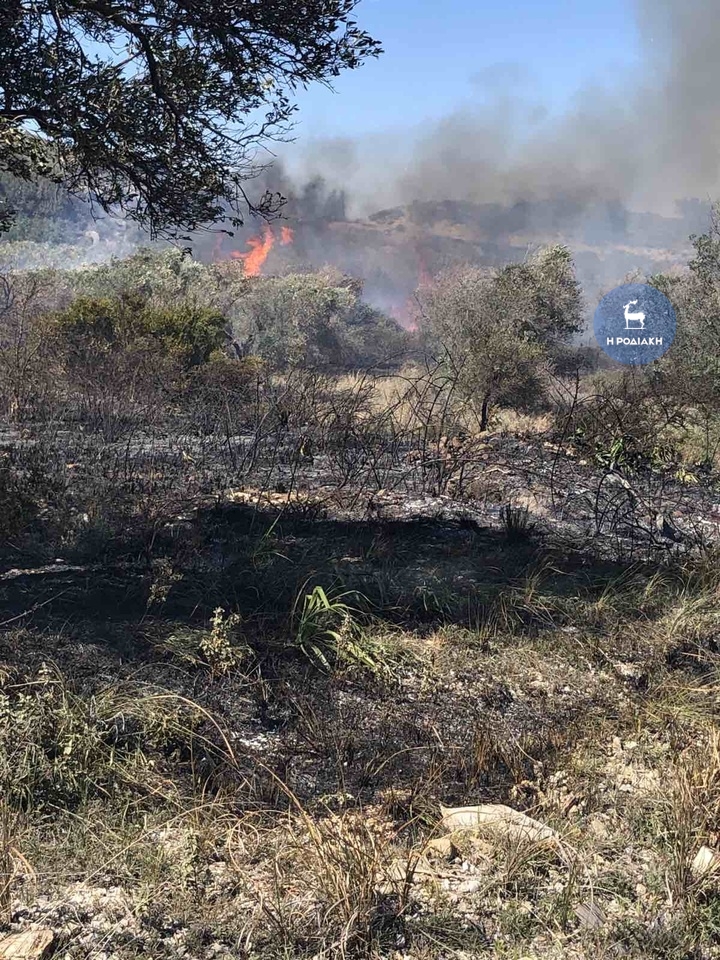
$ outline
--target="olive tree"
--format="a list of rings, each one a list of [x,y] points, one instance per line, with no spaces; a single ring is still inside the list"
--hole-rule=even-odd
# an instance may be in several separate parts
[[[233,334],[243,353],[259,355],[277,369],[299,364],[314,368],[385,364],[400,360],[406,348],[406,335],[395,322],[362,301],[362,283],[331,269],[325,271],[255,279],[233,309]]]
[[[656,393],[677,410],[675,418],[697,423],[704,434],[705,459],[711,462],[720,443],[720,207],[713,210],[711,226],[706,234],[691,237],[695,252],[686,271],[672,275],[656,275],[649,281],[668,297],[676,310],[677,320],[676,336],[671,348],[660,361],[649,369],[648,374]]]
[[[4,0],[0,6],[0,169],[26,180],[42,175],[96,201],[104,210],[121,209],[158,235],[190,231],[228,216],[232,226],[240,224],[246,207],[270,212],[280,199],[266,196],[253,204],[245,193],[244,183],[262,167],[262,145],[288,135],[296,91],[314,82],[328,83],[344,69],[352,69],[379,52],[378,43],[358,28],[352,14],[358,0],[146,0]],[[10,223],[12,210],[0,210],[0,229]]]
[[[423,285],[417,292],[420,322],[431,350],[438,352],[461,390],[478,401],[480,428],[486,430],[493,406],[515,406],[523,410],[534,406],[545,397],[545,383],[542,373],[543,364],[552,361],[581,327],[582,301],[571,255],[565,247],[556,246],[541,251],[524,263],[509,265],[497,271],[468,266],[448,270],[432,283]]]

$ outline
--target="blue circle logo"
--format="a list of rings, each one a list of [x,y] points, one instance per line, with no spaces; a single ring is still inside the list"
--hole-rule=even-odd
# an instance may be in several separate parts
[[[654,287],[640,283],[632,283],[616,287],[601,300],[594,315],[594,331],[597,342],[606,354],[623,364],[634,365],[648,364],[662,356],[669,348],[674,340],[676,329],[676,317],[674,309],[669,300]]]

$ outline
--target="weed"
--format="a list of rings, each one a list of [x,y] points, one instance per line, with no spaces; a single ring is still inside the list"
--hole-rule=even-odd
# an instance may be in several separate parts
[[[500,510],[500,519],[503,532],[508,544],[518,544],[528,542],[535,528],[535,522],[531,520],[529,509],[526,507],[507,504]]]
[[[242,617],[236,613],[228,614],[219,606],[214,612],[208,628],[200,629],[181,627],[155,643],[156,648],[170,654],[176,659],[196,668],[202,666],[208,669],[212,678],[226,675],[248,661],[251,655],[251,648],[237,637],[242,623]]]
[[[314,956],[346,958],[375,956],[374,949],[394,944],[404,925],[403,881],[399,880],[399,897],[381,893],[382,881],[390,872],[389,846],[363,816],[351,813],[339,815],[328,812],[318,819],[308,815],[293,798],[299,809],[285,824],[263,834],[263,847],[275,850],[271,870],[264,881],[245,881],[244,885],[251,898],[260,904],[264,917],[289,952],[303,944],[311,948]],[[231,850],[232,861],[239,878],[247,877],[247,864],[252,855],[236,832]]]
[[[361,599],[356,592],[347,592],[329,596],[319,584],[308,593],[301,593],[296,600],[293,609],[294,636],[292,645],[317,666],[326,671],[330,671],[337,666],[357,666],[365,668],[375,674],[387,673],[389,668],[383,645],[374,641],[369,631],[360,622],[361,610],[345,602],[346,598],[352,596]]]
[[[226,674],[240,663],[247,651],[247,646],[243,650],[233,643],[234,635],[243,620],[237,613],[226,615],[222,608],[218,607],[214,612],[211,622],[211,629],[205,633],[200,641],[199,648],[211,670],[213,676]]]

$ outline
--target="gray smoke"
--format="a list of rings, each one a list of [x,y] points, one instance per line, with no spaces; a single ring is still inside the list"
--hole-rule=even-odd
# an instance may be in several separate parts
[[[604,88],[579,91],[571,108],[562,117],[552,117],[526,93],[522,68],[502,67],[485,71],[474,78],[477,103],[460,108],[423,133],[400,129],[391,136],[313,143],[304,148],[298,143],[290,165],[305,176],[317,174],[348,192],[350,214],[358,215],[412,201],[455,200],[512,204],[521,201],[566,201],[571,205],[616,202],[635,209],[671,214],[675,200],[689,197],[714,198],[720,194],[720,22],[717,0],[636,0],[635,7],[642,48],[642,60],[621,75],[610,71]]]

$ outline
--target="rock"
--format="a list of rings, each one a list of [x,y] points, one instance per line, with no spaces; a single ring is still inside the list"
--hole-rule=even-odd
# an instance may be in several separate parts
[[[0,935],[0,960],[43,960],[50,955],[55,938],[53,932],[48,927],[34,926],[19,932],[8,934],[4,936]]]
[[[590,929],[597,929],[605,924],[607,920],[606,915],[597,904],[590,902],[585,902],[574,907],[574,912],[583,928]]]
[[[690,864],[690,868],[693,875],[697,878],[706,877],[712,874],[716,874],[720,868],[720,853],[712,848],[705,846],[701,846]]]
[[[496,835],[533,842],[558,844],[560,838],[557,832],[536,820],[510,807],[499,804],[484,804],[475,806],[456,808],[447,808],[441,805],[442,824],[445,828],[452,831],[460,829],[479,830]]]
[[[451,860],[458,856],[459,852],[456,847],[451,838],[446,836],[433,839],[429,841],[425,849],[426,855],[444,859]]]
[[[676,543],[681,543],[683,538],[681,534],[669,518],[665,515],[661,513],[657,513],[655,519],[655,527],[656,531],[661,538],[668,541]]]
[[[613,666],[618,676],[630,682],[639,689],[643,689],[647,687],[648,683],[648,674],[640,664],[628,662],[614,662]]]
[[[474,879],[469,879],[460,883],[456,891],[461,894],[469,894],[476,893],[481,887],[481,881]]]
[[[395,859],[384,872],[380,882],[376,887],[376,891],[383,894],[390,894],[409,883],[428,881],[435,883],[439,879],[437,873],[425,859],[421,858],[412,861]]]

